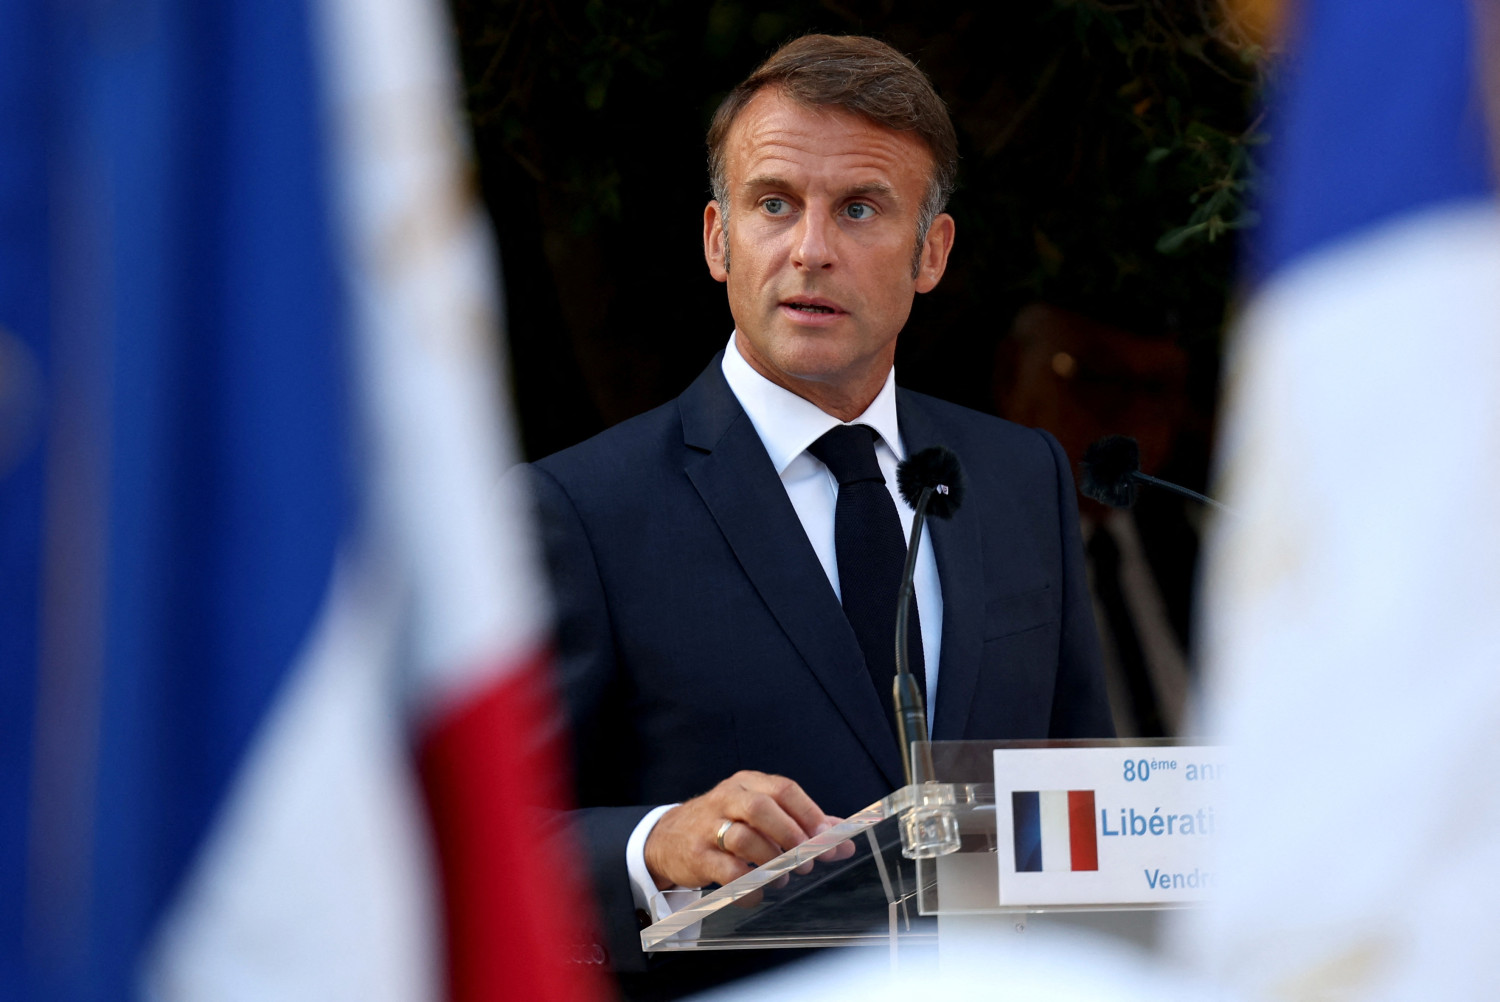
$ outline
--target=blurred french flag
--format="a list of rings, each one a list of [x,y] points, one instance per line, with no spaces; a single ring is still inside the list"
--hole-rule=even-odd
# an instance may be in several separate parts
[[[55,1000],[599,998],[606,990],[591,968],[567,962],[589,911],[571,859],[543,836],[543,809],[565,800],[547,663],[546,607],[520,500],[501,476],[516,457],[496,348],[495,262],[467,172],[443,9],[426,0],[9,0],[0,22],[0,997]]]
[[[1207,914],[1179,924],[1184,950],[1249,998],[1486,998],[1500,982],[1500,918],[1481,889],[1500,881],[1500,788],[1489,765],[1500,760],[1500,230],[1494,184],[1498,6],[1490,0],[1303,0],[1288,5],[1289,53],[1272,97],[1263,229],[1252,239],[1253,276],[1228,369],[1229,406],[1220,448],[1224,498],[1240,515],[1217,526],[1205,606],[1208,731],[1235,750],[1234,825],[1224,832],[1219,902]]]

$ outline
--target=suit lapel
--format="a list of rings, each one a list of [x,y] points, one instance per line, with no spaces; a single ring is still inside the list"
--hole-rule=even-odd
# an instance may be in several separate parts
[[[961,508],[948,520],[931,519],[927,522],[937,563],[943,602],[943,622],[937,698],[933,716],[933,740],[960,740],[977,683],[983,650],[984,575],[981,521],[971,493],[971,507]],[[898,390],[898,421],[907,456],[933,445],[948,445],[932,418],[910,395]]]
[[[902,784],[902,772],[887,716],[871,686],[856,639],[756,431],[724,381],[718,356],[679,400],[686,443],[691,451],[684,466],[686,473],[763,601],[892,786]]]

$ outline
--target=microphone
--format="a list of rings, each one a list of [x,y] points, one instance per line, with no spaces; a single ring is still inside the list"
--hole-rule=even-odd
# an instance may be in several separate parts
[[[1203,494],[1144,473],[1140,471],[1140,450],[1137,441],[1130,436],[1112,435],[1099,440],[1088,447],[1082,461],[1082,476],[1079,482],[1079,491],[1087,497],[1112,507],[1129,508],[1136,502],[1140,483],[1162,487],[1233,515],[1234,511],[1227,506]]]
[[[958,457],[944,446],[933,446],[915,453],[897,467],[897,484],[902,497],[915,512],[896,610],[895,651],[896,674],[893,687],[893,699],[903,766],[908,786],[919,780],[914,776],[911,750],[914,743],[928,741],[924,696],[909,668],[908,650],[908,620],[914,585],[914,575],[921,534],[927,516],[943,519],[951,517],[961,505],[965,489],[965,480]],[[920,777],[923,782],[931,775]]]

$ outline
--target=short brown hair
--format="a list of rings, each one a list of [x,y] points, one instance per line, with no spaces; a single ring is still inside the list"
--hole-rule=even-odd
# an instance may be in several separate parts
[[[725,148],[728,134],[736,117],[759,91],[770,86],[808,108],[840,108],[896,131],[917,133],[934,159],[933,171],[919,216],[918,248],[936,216],[943,211],[955,185],[957,170],[957,138],[946,107],[923,72],[912,61],[882,41],[867,37],[811,34],[796,39],[781,47],[727,96],[717,109],[707,135],[710,181],[715,199],[728,211]]]

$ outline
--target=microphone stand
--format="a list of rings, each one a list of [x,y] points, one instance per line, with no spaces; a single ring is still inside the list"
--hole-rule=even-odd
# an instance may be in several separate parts
[[[1178,494],[1200,502],[1231,515],[1236,514],[1233,509],[1206,495],[1193,490],[1161,479],[1137,470],[1131,472],[1130,476],[1134,479],[1142,482],[1165,488]]]
[[[910,669],[908,657],[908,620],[913,599],[915,566],[924,524],[930,505],[935,517],[948,518],[957,510],[964,491],[962,470],[956,455],[941,446],[932,446],[915,454],[898,467],[897,480],[902,498],[910,505],[914,513],[896,612],[893,700],[903,772],[914,802],[900,812],[901,855],[911,859],[933,858],[958,851],[961,846],[952,785],[937,782],[928,734],[924,695]],[[944,496],[942,502],[933,503],[934,493]]]
[[[916,504],[896,615],[896,673],[893,685],[893,699],[906,784],[915,793],[915,803],[901,814],[900,828],[903,857],[913,859],[934,858],[958,851],[961,845],[952,788],[936,782],[927,727],[924,696],[910,671],[907,653],[909,611],[913,596],[915,563],[929,500],[934,490],[946,494],[950,490],[946,484],[923,488]]]
[[[893,702],[904,771],[907,785],[932,779],[930,752],[925,756],[921,768],[914,772],[913,747],[917,742],[929,742],[924,695],[920,690],[916,679],[910,672],[908,652],[908,622],[914,587],[914,571],[928,504],[934,488],[924,487],[915,506],[911,533],[896,613],[895,650],[896,673],[893,686]],[[948,487],[940,484],[935,490],[947,493]]]

